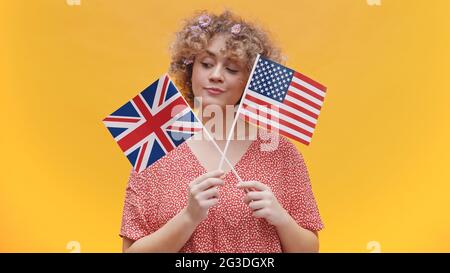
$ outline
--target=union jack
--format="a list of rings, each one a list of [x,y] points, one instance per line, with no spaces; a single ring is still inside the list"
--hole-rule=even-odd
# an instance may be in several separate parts
[[[199,122],[189,106],[170,79],[166,73],[158,80],[153,83],[144,90],[113,113],[104,119],[103,122],[114,138],[137,172],[141,172],[188,139],[203,128],[201,122]]]

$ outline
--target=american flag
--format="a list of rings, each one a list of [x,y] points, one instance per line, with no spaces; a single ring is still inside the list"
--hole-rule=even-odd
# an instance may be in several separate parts
[[[251,75],[245,91],[242,106],[239,110],[240,116],[247,121],[268,129],[274,130],[285,136],[307,145],[310,143],[325,96],[326,87],[300,73],[267,59],[258,56],[256,63]]]
[[[140,172],[174,149],[197,132],[202,130],[202,124],[197,119],[193,112],[168,76],[164,75],[124,105],[103,120],[105,125],[112,135],[137,172]]]

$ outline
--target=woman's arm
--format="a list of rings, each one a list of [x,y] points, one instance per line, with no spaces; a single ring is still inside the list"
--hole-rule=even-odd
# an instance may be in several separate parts
[[[123,238],[123,252],[178,252],[185,244],[189,239],[197,227],[203,220],[207,218],[209,208],[218,203],[218,186],[225,184],[220,177],[224,175],[224,171],[216,170],[201,175],[189,184],[188,201],[188,205],[170,220],[162,227],[153,233],[133,242],[133,240]]]
[[[286,210],[281,205],[268,186],[258,181],[247,181],[237,184],[238,188],[248,189],[253,188],[257,190],[248,192],[247,191],[244,201],[253,211],[253,216],[257,218],[265,218],[269,224],[275,226],[282,245],[283,252],[318,252],[319,248],[318,236],[313,232],[307,229],[302,228]]]
[[[188,241],[198,224],[186,213],[186,209],[183,209],[162,227],[153,233],[138,240],[134,241],[124,237],[123,240],[123,252],[129,253],[136,252],[178,252],[184,245]]]
[[[294,219],[285,211],[285,221],[279,222],[281,223],[275,226],[282,245],[283,252],[319,252],[319,242],[317,232],[313,232],[298,225]]]

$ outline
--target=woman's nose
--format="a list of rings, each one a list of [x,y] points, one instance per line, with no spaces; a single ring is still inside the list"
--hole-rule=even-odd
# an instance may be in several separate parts
[[[210,80],[216,82],[223,82],[224,79],[223,78],[222,69],[220,65],[217,65],[212,69],[210,74],[209,77]]]

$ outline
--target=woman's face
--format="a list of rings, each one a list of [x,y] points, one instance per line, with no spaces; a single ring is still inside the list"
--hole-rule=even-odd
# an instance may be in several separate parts
[[[223,35],[215,35],[210,41],[205,51],[197,55],[193,64],[192,81],[192,88],[195,97],[201,97],[203,106],[212,105],[217,105],[223,107],[227,105],[236,105],[240,98],[244,90],[249,74],[245,64],[238,60],[231,58],[225,51],[226,47],[225,42],[227,38]]]

